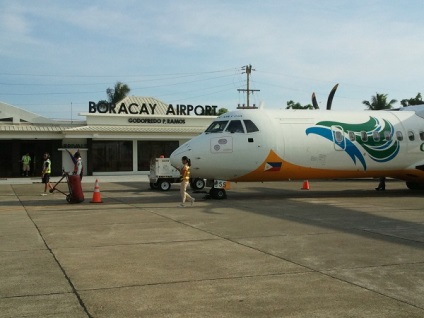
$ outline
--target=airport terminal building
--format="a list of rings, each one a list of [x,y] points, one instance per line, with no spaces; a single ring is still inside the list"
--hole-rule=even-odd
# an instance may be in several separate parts
[[[46,151],[51,154],[52,170],[52,175],[60,175],[63,169],[67,171],[72,171],[73,165],[67,150],[73,153],[79,149],[82,155],[85,175],[108,175],[145,174],[149,172],[151,160],[161,155],[168,156],[180,145],[195,136],[203,132],[216,117],[217,106],[172,105],[150,97],[127,97],[115,105],[89,103],[87,112],[79,114],[86,117],[86,121],[69,121],[49,119],[13,106],[0,102],[0,178],[22,176],[21,157],[28,152],[31,158],[31,176],[40,176],[42,168],[43,155]]]

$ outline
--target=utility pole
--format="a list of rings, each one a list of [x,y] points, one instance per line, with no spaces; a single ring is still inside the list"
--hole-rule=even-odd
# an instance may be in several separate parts
[[[245,89],[238,89],[239,92],[246,92],[247,98],[247,105],[238,105],[237,109],[255,109],[258,107],[254,106],[256,105],[250,106],[249,100],[250,98],[250,94],[256,91],[261,91],[257,89],[250,89],[249,83],[250,77],[252,70],[254,71],[256,70],[251,68],[253,67],[251,65],[247,65],[243,67],[242,68],[243,72],[241,74],[246,73],[247,77],[247,88]]]

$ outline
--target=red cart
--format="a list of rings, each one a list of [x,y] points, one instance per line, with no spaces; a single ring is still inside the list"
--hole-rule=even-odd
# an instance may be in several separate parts
[[[68,203],[80,203],[84,201],[84,195],[82,189],[81,183],[81,179],[79,175],[71,175],[67,172],[63,172],[62,178],[56,183],[50,191],[52,194],[55,190],[65,195]],[[66,193],[57,188],[57,187],[65,178],[68,186],[69,194]]]

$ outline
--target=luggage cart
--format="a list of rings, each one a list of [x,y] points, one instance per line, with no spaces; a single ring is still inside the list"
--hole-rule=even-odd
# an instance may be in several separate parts
[[[54,185],[52,189],[50,189],[50,193],[57,191],[65,195],[68,203],[80,203],[84,201],[84,196],[82,191],[81,180],[80,176],[78,175],[71,175],[63,170],[62,178]],[[66,193],[57,188],[57,187],[65,178],[68,186],[69,194]]]
[[[181,177],[180,172],[176,168],[171,165],[169,158],[156,158],[154,162],[150,165],[150,172],[149,176],[150,186],[153,190],[159,189],[163,191],[168,191],[171,187],[172,183],[181,183]],[[190,185],[193,190],[200,190],[205,187],[205,183],[204,179],[198,178],[190,178]]]

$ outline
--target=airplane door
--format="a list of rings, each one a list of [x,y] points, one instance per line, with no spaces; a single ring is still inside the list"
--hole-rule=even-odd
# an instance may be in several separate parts
[[[333,137],[333,141],[334,147],[336,151],[342,151],[346,149],[346,142],[343,129],[341,126],[337,126],[335,125],[336,126],[331,126]]]

